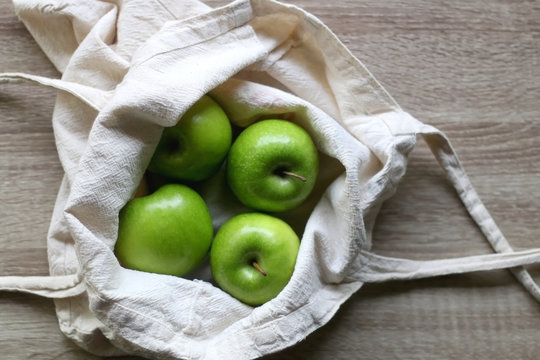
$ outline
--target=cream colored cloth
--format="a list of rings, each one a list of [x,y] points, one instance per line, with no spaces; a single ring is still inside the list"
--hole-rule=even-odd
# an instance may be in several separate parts
[[[300,8],[268,0],[238,1],[214,10],[195,0],[145,0],[103,1],[73,0],[14,0],[16,12],[62,75],[60,80],[22,74],[1,74],[2,82],[33,81],[60,89],[52,119],[58,150],[65,173],[53,215],[48,240],[51,277],[0,277],[0,289],[25,291],[55,298],[61,330],[80,346],[97,355],[137,354],[154,359],[252,359],[291,346],[330,320],[343,302],[367,282],[415,278],[510,267],[529,292],[540,301],[539,288],[521,266],[540,262],[540,248],[514,253],[472,188],[447,138],[434,127],[421,123],[400,108],[360,62],[339,41],[324,24]],[[171,126],[205,92],[218,101],[234,123],[243,127],[261,118],[278,117],[299,123],[312,135],[321,154],[323,172],[314,194],[301,208],[282,216],[303,234],[297,263],[290,283],[276,298],[255,309],[241,303],[214,286],[206,264],[188,279],[122,269],[113,254],[119,211],[131,196],[140,181],[164,126]],[[466,207],[498,253],[463,258],[418,261],[389,258],[371,254],[372,230],[380,205],[393,194],[406,169],[407,155],[416,144],[417,134],[425,137]],[[210,207],[216,229],[232,215],[245,209],[232,200],[219,173],[200,189]]]

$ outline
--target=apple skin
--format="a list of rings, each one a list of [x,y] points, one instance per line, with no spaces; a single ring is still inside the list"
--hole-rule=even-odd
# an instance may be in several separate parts
[[[283,120],[272,119],[261,121],[251,125],[242,131],[231,147],[228,157],[227,168],[227,181],[232,191],[243,204],[254,209],[267,212],[280,212],[292,209],[300,205],[309,195],[313,189],[317,179],[318,171],[318,155],[317,150],[309,134],[301,127],[289,121]],[[291,172],[304,178],[305,182],[296,177],[283,174],[285,170]]]
[[[244,213],[231,218],[218,230],[210,251],[210,262],[213,278],[222,290],[239,300],[251,306],[258,306],[277,296],[290,280],[295,265],[300,243],[299,238],[290,226],[282,220],[271,215],[260,213]],[[266,276],[254,267],[253,262],[254,260],[266,274]]]
[[[121,265],[127,268],[141,271],[179,276],[183,276],[195,268],[206,256],[210,248],[213,236],[213,228],[210,213],[204,201],[197,192],[184,185],[176,184],[170,184],[162,187],[150,195],[130,200],[120,212],[118,236],[115,248],[115,253]]]
[[[182,116],[176,125],[164,129],[161,137],[148,168],[152,172],[177,180],[188,181],[198,181],[206,179],[217,172],[226,157],[232,141],[232,129],[229,119],[221,107],[212,99],[208,95],[204,95]]]

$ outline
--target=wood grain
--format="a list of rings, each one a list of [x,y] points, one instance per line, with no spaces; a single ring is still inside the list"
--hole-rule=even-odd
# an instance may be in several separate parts
[[[476,189],[497,222],[515,248],[539,247],[540,174],[540,2],[521,0],[457,0],[453,1],[397,0],[299,0],[288,1],[313,13],[326,23],[387,89],[403,108],[421,120],[439,127],[450,137]],[[540,348],[540,308],[506,270],[413,281],[367,285],[348,300],[330,322],[298,345],[265,358],[272,359],[537,359]],[[62,175],[55,148],[51,119],[56,93],[52,90],[25,84],[0,85],[0,275],[45,275],[48,271],[45,242],[50,217]],[[492,251],[461,206],[457,197],[425,145],[421,141],[411,155],[407,173],[395,196],[384,204],[374,232],[374,250],[384,255],[423,259],[481,254]],[[0,293],[0,347],[2,359],[98,359],[75,346],[59,332],[52,301],[24,294]],[[17,71],[54,77],[59,75],[14,14],[10,0],[0,0],[0,72]],[[226,4],[223,0],[207,0],[210,6]],[[540,281],[540,268],[535,266],[530,268]]]

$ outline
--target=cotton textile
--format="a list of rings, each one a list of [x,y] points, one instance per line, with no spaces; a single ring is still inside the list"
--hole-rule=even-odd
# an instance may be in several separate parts
[[[252,359],[291,346],[330,320],[342,303],[367,282],[419,278],[471,271],[511,268],[519,281],[540,302],[540,289],[521,266],[540,262],[540,248],[514,252],[478,198],[445,135],[402,110],[363,65],[343,45],[322,22],[300,8],[268,0],[240,0],[214,10],[200,2],[185,0],[68,1],[14,0],[16,11],[45,53],[62,74],[61,80],[22,74],[1,74],[1,81],[31,81],[60,89],[52,119],[59,155],[65,174],[55,207],[48,238],[50,277],[0,277],[0,289],[25,291],[55,298],[61,331],[86,350],[102,356],[132,354],[161,359]],[[164,127],[173,126],[188,108],[207,92],[222,106],[234,124],[245,127],[258,120],[271,117],[287,119],[304,127],[312,136],[321,154],[322,172],[313,196],[299,209],[282,215],[302,234],[300,250],[292,280],[276,298],[256,309],[241,303],[214,286],[206,264],[187,279],[122,269],[113,253],[118,227],[118,213],[139,185]],[[475,221],[497,253],[463,258],[417,261],[384,257],[371,253],[372,231],[380,205],[393,194],[406,169],[408,153],[413,149],[419,135],[425,138]],[[220,173],[203,185],[201,192],[210,208],[216,229],[233,215],[246,210],[230,199]]]

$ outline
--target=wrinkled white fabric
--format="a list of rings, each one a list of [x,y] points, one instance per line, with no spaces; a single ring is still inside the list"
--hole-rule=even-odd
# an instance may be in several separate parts
[[[319,20],[299,8],[268,0],[241,0],[214,10],[195,0],[126,0],[122,1],[52,0],[14,0],[15,9],[40,46],[62,74],[61,81],[22,74],[1,74],[2,82],[27,80],[64,90],[58,95],[53,121],[58,150],[65,173],[51,223],[48,242],[51,279],[2,278],[0,288],[7,290],[39,290],[41,295],[54,297],[61,330],[80,346],[98,355],[137,354],[154,359],[251,359],[291,346],[327,322],[345,301],[366,282],[425,277],[470,271],[513,267],[540,262],[540,249],[513,252],[472,189],[445,135],[420,122],[402,110],[372,76]],[[276,298],[255,309],[241,303],[214,286],[205,264],[188,279],[122,269],[113,253],[117,232],[118,214],[140,182],[164,126],[172,126],[191,105],[207,92],[223,107],[234,124],[244,127],[261,118],[276,117],[293,121],[304,127],[312,136],[321,154],[321,175],[312,197],[300,208],[282,215],[303,237],[292,280]],[[497,251],[504,253],[464,258],[422,262],[387,258],[371,253],[371,233],[380,205],[393,194],[407,166],[407,154],[413,149],[418,135],[424,135],[467,207]],[[234,214],[246,210],[229,195],[221,172],[199,188],[210,207],[216,229]],[[539,289],[522,267],[513,269],[524,286],[540,301]]]

